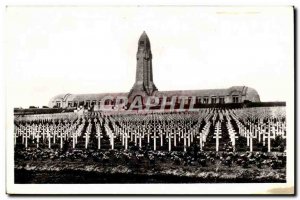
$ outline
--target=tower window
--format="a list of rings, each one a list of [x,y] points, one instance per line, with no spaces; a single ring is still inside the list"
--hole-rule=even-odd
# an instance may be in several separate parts
[[[144,45],[144,41],[140,41],[140,45]]]

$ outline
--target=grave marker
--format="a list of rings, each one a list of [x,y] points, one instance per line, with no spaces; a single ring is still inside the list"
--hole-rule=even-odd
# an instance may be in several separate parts
[[[166,138],[168,139],[168,150],[171,151],[171,143],[172,141],[171,140],[175,137],[171,135],[173,134],[171,133],[169,133]]]

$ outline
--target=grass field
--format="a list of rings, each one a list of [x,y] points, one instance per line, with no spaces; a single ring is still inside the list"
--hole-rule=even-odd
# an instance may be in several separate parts
[[[15,182],[18,183],[216,183],[233,182],[237,183],[286,182],[286,176],[285,162],[286,158],[284,153],[258,153],[240,152],[236,153],[230,152],[194,152],[191,150],[187,152],[180,152],[150,151],[144,150],[134,151],[130,150],[126,151],[116,151],[86,150],[68,151],[64,152],[57,150],[44,150],[32,149],[26,151],[20,150],[16,150],[15,157]]]

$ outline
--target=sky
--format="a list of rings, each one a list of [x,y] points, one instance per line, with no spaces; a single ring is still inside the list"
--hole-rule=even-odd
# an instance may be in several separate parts
[[[293,78],[294,74],[293,63],[293,11],[291,7],[183,7],[176,6],[170,7],[165,6],[141,7],[111,7],[65,6],[59,7],[35,6],[12,6],[6,8],[5,19],[5,59],[7,99],[13,107],[23,107],[48,105],[50,98],[58,94],[67,93],[77,94],[111,92],[129,92],[134,83],[135,77],[137,44],[140,36],[145,30],[150,40],[153,58],[153,80],[159,91],[227,88],[233,86],[246,86],[255,88],[258,92],[262,101],[285,101],[293,96]]]

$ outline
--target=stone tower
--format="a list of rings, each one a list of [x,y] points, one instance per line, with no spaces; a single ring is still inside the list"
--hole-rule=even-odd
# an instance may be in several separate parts
[[[136,56],[137,60],[136,73],[136,79],[134,84],[129,94],[129,96],[141,95],[144,96],[151,96],[155,90],[156,91],[158,90],[157,89],[153,82],[152,63],[152,56],[150,42],[148,37],[145,31],[144,31],[140,37],[139,41],[138,42],[138,48]]]

